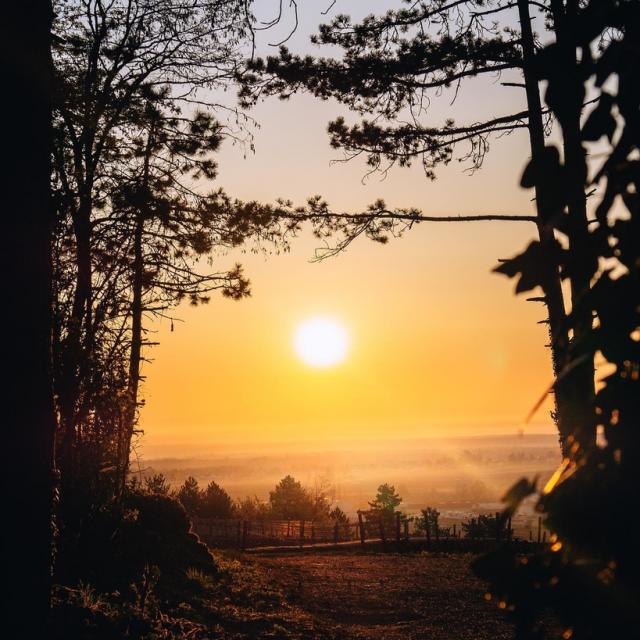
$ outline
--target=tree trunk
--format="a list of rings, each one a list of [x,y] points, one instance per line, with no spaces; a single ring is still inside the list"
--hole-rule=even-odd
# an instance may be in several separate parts
[[[127,405],[124,422],[124,432],[120,454],[121,474],[121,490],[123,490],[129,466],[129,459],[131,446],[136,420],[142,351],[143,331],[142,322],[143,304],[144,268],[143,238],[146,215],[145,207],[137,207],[135,211],[134,252],[132,275],[131,339],[129,360]],[[155,120],[152,120],[147,139],[145,151],[141,185],[141,190],[147,199],[149,195],[150,161],[154,142]]]
[[[565,8],[562,0],[552,0],[551,5],[557,42],[561,58],[559,64],[566,82],[563,91],[562,107],[556,113],[562,129],[568,206],[568,231],[571,261],[570,275],[573,343],[579,344],[590,336],[592,325],[591,309],[581,302],[590,289],[591,280],[597,268],[597,264],[591,250],[588,228],[585,188],[588,175],[585,150],[582,144],[580,121],[583,108],[584,88],[577,67],[575,36],[572,29],[578,10],[577,0],[568,0]],[[568,380],[573,410],[570,419],[574,438],[583,450],[589,450],[595,446],[596,434],[593,419],[593,405],[595,392],[593,359],[574,365]]]
[[[78,461],[76,456],[79,436],[78,429],[79,421],[78,416],[80,399],[91,374],[90,368],[92,347],[92,282],[91,231],[90,222],[92,207],[90,196],[83,196],[77,211],[73,212],[73,226],[76,245],[76,265],[75,288],[72,307],[67,329],[67,334],[61,347],[60,370],[57,374],[56,387],[60,414],[58,460],[63,476],[68,475],[78,470]]]
[[[43,0],[6,3],[0,23],[0,47],[2,51],[5,124],[4,153],[7,162],[4,170],[3,219],[5,236],[2,251],[5,353],[3,360],[7,375],[2,406],[3,443],[6,453],[2,466],[5,484],[2,533],[3,541],[3,579],[6,593],[2,600],[2,628],[6,638],[46,637],[45,625],[48,614],[52,563],[55,417],[53,402],[51,363],[52,308],[51,301],[51,204],[50,200],[51,104],[52,65],[51,60],[51,3]]]
[[[570,363],[569,331],[558,265],[553,255],[555,240],[553,221],[560,212],[554,210],[554,205],[546,191],[544,182],[540,180],[535,189],[538,222],[537,226],[541,246],[548,259],[541,265],[544,297],[547,308],[553,371],[557,382],[554,389],[555,409],[554,416],[558,429],[561,448],[564,457],[570,455],[572,440],[576,430],[576,407],[581,404],[581,399],[593,394],[593,377],[573,376],[559,380],[560,374]],[[540,167],[544,161],[545,140],[542,109],[537,79],[531,69],[535,54],[528,0],[518,0],[523,56],[523,66],[529,116],[529,132],[532,162]],[[584,226],[586,232],[586,216]],[[584,190],[582,196],[584,202]]]
[[[143,281],[144,271],[143,240],[144,218],[141,212],[137,210],[134,234],[134,254],[132,278],[131,338],[129,361],[127,402],[124,421],[124,432],[121,439],[122,445],[119,462],[121,470],[120,482],[122,491],[124,490],[129,464],[130,449],[136,420],[142,346]]]

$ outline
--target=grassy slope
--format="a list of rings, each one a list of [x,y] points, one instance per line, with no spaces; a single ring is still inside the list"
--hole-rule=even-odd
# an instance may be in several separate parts
[[[419,638],[462,640],[506,639],[514,636],[495,605],[484,600],[484,587],[469,570],[470,556],[456,555],[334,553],[253,557],[215,552],[219,575],[211,577],[196,573],[191,576],[189,591],[163,604],[151,594],[142,611],[141,600],[134,604],[124,604],[115,596],[97,596],[86,589],[62,595],[55,614],[58,637],[69,640],[130,638],[186,640],[229,638],[251,640],[264,638],[335,639],[348,638],[389,640]]]

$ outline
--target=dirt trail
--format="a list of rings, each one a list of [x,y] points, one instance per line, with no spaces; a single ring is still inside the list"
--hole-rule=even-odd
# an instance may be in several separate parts
[[[464,555],[351,554],[333,553],[255,557],[256,564],[272,582],[282,589],[290,603],[314,618],[321,627],[332,630],[336,637],[378,640],[402,640],[422,638],[437,640],[506,640],[514,637],[513,630],[495,604],[484,599],[486,588],[473,574],[470,568],[471,557]]]

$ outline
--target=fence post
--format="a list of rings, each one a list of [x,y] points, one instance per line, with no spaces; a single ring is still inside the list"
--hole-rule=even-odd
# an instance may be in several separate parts
[[[454,522],[453,527],[453,538],[457,538],[456,524]]]
[[[362,545],[366,544],[365,543],[365,532],[363,518],[362,513],[363,512],[359,511],[357,513],[358,517],[360,534],[360,540]]]
[[[424,516],[424,520],[425,530],[427,549],[431,550],[431,527],[430,518],[425,515]]]
[[[380,517],[379,520],[380,539],[381,539],[383,543],[383,548],[387,549],[386,548],[386,534],[384,526],[384,521],[382,517]]]
[[[315,545],[315,527],[314,523],[312,523],[311,528],[311,544],[314,545]]]
[[[300,524],[300,532],[299,530],[300,538],[300,547],[302,548],[304,544],[304,539],[305,521],[301,519]]]
[[[400,512],[396,512],[396,543],[399,544],[401,539],[401,516]]]
[[[242,526],[242,545],[241,547],[242,551],[246,550],[247,539],[248,529],[248,525],[247,521],[243,521]]]
[[[237,545],[238,548],[241,548],[242,542],[242,521],[238,519],[237,524],[237,533],[236,537]]]
[[[405,541],[408,541],[409,539],[409,521],[410,520],[406,519],[404,521],[404,537]]]

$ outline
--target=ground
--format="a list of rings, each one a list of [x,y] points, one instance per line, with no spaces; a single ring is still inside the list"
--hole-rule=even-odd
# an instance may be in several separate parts
[[[486,587],[473,574],[470,568],[471,555],[354,553],[307,553],[255,556],[241,561],[245,569],[270,590],[281,593],[288,607],[281,611],[281,623],[286,629],[288,621],[294,623],[304,637],[387,640],[420,638],[458,640],[508,639],[513,637],[512,629],[495,603],[485,600]]]
[[[132,596],[125,598],[123,594],[98,594],[89,585],[81,584],[76,588],[60,587],[53,612],[53,640],[255,640],[269,639],[288,640],[413,640],[511,640],[514,632],[496,603],[485,600],[486,588],[470,569],[473,555],[416,552],[394,553],[345,550],[304,551],[243,554],[238,552],[213,551],[217,569],[213,576],[194,569],[188,571],[182,585],[173,591],[157,593],[148,581],[133,585]]]

